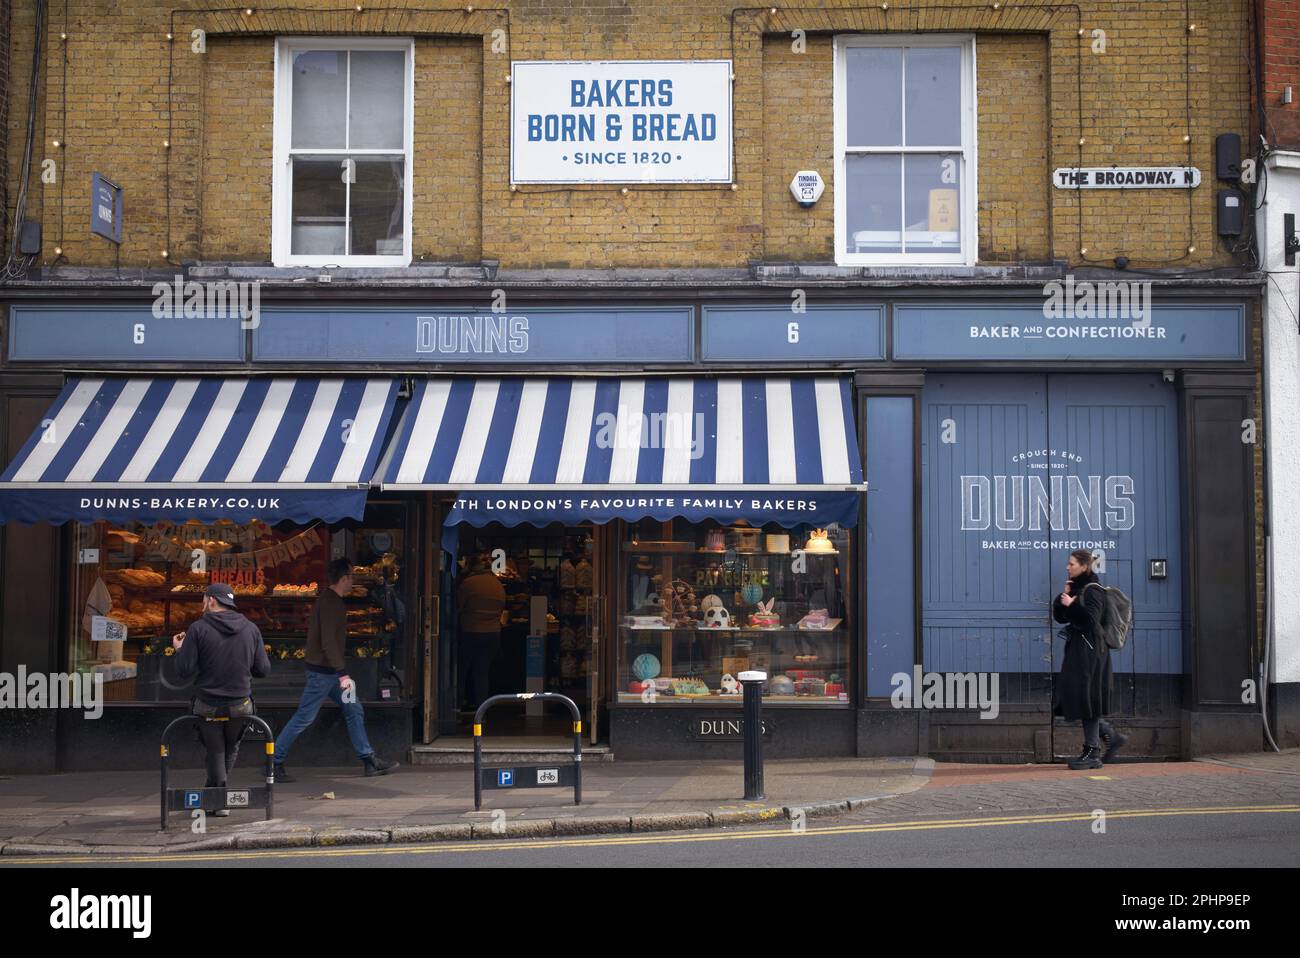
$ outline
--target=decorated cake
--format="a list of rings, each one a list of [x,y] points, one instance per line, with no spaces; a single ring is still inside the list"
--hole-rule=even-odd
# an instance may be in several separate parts
[[[799,620],[798,627],[802,629],[826,629],[829,624],[828,610],[824,609],[813,609]]]
[[[805,551],[812,553],[835,553],[836,551],[828,536],[827,530],[823,529],[814,529],[811,533],[809,538],[805,546]]]
[[[725,552],[725,542],[723,530],[716,528],[708,531],[703,549],[707,551]]]
[[[672,693],[677,696],[706,696],[710,694],[708,686],[701,680],[697,678],[673,678],[672,683]]]
[[[773,611],[775,597],[764,602],[759,602],[757,610],[749,615],[748,620],[750,626],[757,628],[778,628],[780,624],[780,616]]]

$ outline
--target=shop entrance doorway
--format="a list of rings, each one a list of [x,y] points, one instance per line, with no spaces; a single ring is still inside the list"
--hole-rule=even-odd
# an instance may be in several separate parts
[[[951,733],[934,751],[1004,753],[1011,760],[1031,749],[1037,761],[1078,752],[1079,724],[1051,720],[1053,682],[1065,646],[1050,615],[1051,600],[1064,588],[1066,559],[1073,549],[1086,548],[1100,558],[1102,582],[1122,588],[1134,602],[1134,628],[1125,649],[1111,655],[1115,678],[1113,718],[1131,738],[1130,753],[1165,757],[1178,754],[1183,615],[1177,399],[1174,387],[1155,373],[1117,375],[1029,375],[957,374],[926,377],[923,415],[923,664],[925,671],[998,673],[1002,720],[1001,744]]]
[[[488,525],[481,528],[460,525],[458,564],[448,597],[452,643],[446,694],[454,705],[455,736],[470,735],[474,710],[486,696],[524,692],[558,692],[575,701],[589,730],[595,723],[598,642],[596,528],[556,524],[546,527]],[[564,710],[537,702],[497,705],[491,712],[487,731],[492,745],[509,745],[512,739],[526,738],[531,745],[543,739],[562,748],[572,743],[572,719]]]

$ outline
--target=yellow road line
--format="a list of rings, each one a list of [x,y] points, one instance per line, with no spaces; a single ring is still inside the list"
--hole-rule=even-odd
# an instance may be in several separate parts
[[[270,857],[337,857],[502,851],[528,849],[583,848],[728,841],[755,839],[792,839],[846,835],[981,827],[1082,822],[1093,821],[1093,812],[1067,812],[1029,816],[976,818],[832,826],[794,831],[790,826],[697,834],[650,833],[638,834],[619,833],[595,837],[558,837],[550,839],[487,839],[393,847],[358,845],[285,849],[252,849],[228,852],[180,852],[157,854],[0,857],[0,865],[13,864],[65,865],[98,862],[137,863],[188,863],[266,859]],[[1226,806],[1198,808],[1142,809],[1105,811],[1107,819],[1229,814],[1268,814],[1300,812],[1300,805],[1270,805],[1266,806]]]

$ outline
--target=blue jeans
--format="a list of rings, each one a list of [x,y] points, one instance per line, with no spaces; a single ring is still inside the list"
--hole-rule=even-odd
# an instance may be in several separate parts
[[[375,753],[367,738],[364,723],[364,710],[359,702],[344,703],[338,675],[308,671],[306,673],[306,684],[297,710],[276,739],[274,754],[275,763],[280,764],[298,736],[313,723],[326,698],[332,699],[342,710],[349,736],[359,758],[363,760]]]

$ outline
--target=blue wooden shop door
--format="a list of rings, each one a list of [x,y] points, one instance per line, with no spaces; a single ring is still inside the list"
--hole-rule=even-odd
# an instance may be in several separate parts
[[[1068,553],[1075,547],[1088,548],[1098,555],[1102,582],[1122,588],[1134,602],[1134,629],[1124,650],[1113,654],[1116,714],[1154,723],[1177,720],[1182,666],[1182,557],[1180,528],[1176,393],[1158,374],[1054,375],[1048,378],[1048,434],[1064,473],[1064,499],[1060,530],[1054,535],[1051,562],[1053,586],[1059,590]],[[1152,578],[1151,561],[1164,561],[1164,578]],[[1060,662],[1064,642],[1054,640],[1054,660]]]
[[[1047,549],[1034,547],[1035,540],[1046,540],[1047,531],[1030,529],[1026,498],[1027,483],[1035,473],[1036,453],[1048,449],[1046,377],[1039,375],[946,375],[927,377],[923,403],[923,571],[922,610],[923,664],[927,672],[998,672],[1001,702],[1008,704],[1040,706],[1050,703],[1052,662],[1045,615],[1052,592]]]
[[[1123,587],[1136,604],[1135,630],[1127,649],[1114,656],[1117,712],[1124,717],[1170,723],[1177,717],[1181,619],[1176,398],[1158,375],[1040,375],[954,374],[927,377],[923,400],[923,567],[922,612],[923,666],[927,672],[997,672],[1005,723],[1021,725],[1019,737],[1010,729],[1003,746],[1008,755],[1031,751],[1041,759],[1056,751],[1049,714],[1053,676],[1064,648],[1050,615],[1050,602],[1063,586],[1065,560],[1072,548],[1088,548],[1103,554],[1105,582]],[[991,751],[971,737],[968,748],[956,740],[936,746],[938,751]],[[1153,580],[1149,573],[1151,559],[1166,560],[1166,578]]]

